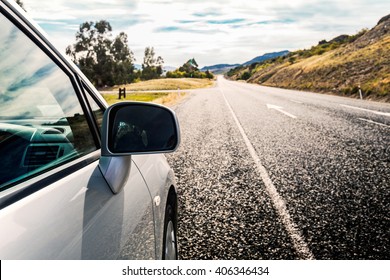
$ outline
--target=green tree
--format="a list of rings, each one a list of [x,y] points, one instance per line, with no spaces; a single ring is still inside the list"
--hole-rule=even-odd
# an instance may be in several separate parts
[[[102,20],[95,23],[96,35],[96,43],[93,48],[95,55],[96,63],[93,68],[96,81],[97,81],[97,86],[100,87],[106,85],[114,85],[114,75],[113,71],[114,65],[113,57],[111,53],[111,46],[112,42],[111,38],[112,34],[111,35],[112,28],[109,22]]]
[[[198,69],[198,65],[194,58],[193,58],[191,59],[190,59],[180,67],[174,71],[172,72],[167,72],[167,77],[170,78],[185,78],[183,77],[192,78],[202,78],[200,79],[206,78],[210,79],[214,78],[214,76],[208,69],[206,72],[202,72]]]
[[[141,77],[143,80],[147,80],[159,78],[163,72],[163,65],[164,61],[162,57],[161,56],[155,57],[155,52],[153,47],[146,47],[145,50],[144,54],[144,58],[142,66],[142,72]]]
[[[133,82],[136,78],[135,70],[133,62],[135,61],[134,54],[130,49],[128,45],[128,36],[123,31],[114,39],[111,50],[114,60],[114,80],[115,84],[125,84]]]
[[[188,77],[194,77],[195,73],[199,71],[197,62],[196,62],[194,58],[193,58],[191,59],[190,59],[179,68],[179,71],[184,72],[186,72]]]
[[[212,73],[208,70],[206,70],[205,75],[206,73],[206,78],[211,79],[215,78],[214,77],[213,73]]]
[[[110,54],[110,48],[111,42],[110,38],[112,29],[110,24],[106,21],[102,20],[97,22],[85,22],[81,24],[77,33],[76,34],[76,43],[67,47],[66,52],[79,67],[84,74],[95,83],[98,87],[103,85],[112,83],[112,79],[108,78],[111,73],[112,60]]]
[[[131,82],[134,71],[134,67],[133,63],[134,59],[133,54],[128,46],[128,39],[126,34],[122,32],[112,41],[112,27],[108,21],[102,20],[95,22],[85,22],[81,24],[76,35],[76,43],[67,47],[66,52],[79,67],[84,74],[98,87],[123,83]]]

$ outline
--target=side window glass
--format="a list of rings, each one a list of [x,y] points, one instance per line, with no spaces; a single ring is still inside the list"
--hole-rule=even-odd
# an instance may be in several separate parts
[[[9,184],[34,175],[84,155],[97,149],[81,106],[70,79],[49,57],[9,20],[4,15],[0,14],[0,24],[1,28],[0,37],[0,189]]]
[[[104,111],[103,110],[94,99],[90,90],[84,84],[84,90],[85,90],[88,101],[92,110],[93,115],[96,122],[98,126],[100,133],[101,133],[102,126],[103,120]]]

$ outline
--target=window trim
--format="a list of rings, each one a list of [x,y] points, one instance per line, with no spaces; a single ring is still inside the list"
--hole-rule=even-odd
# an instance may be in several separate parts
[[[99,125],[96,120],[90,103],[88,99],[88,96],[90,96],[101,110],[102,110],[103,114],[105,112],[107,108],[102,103],[96,96],[94,92],[81,77],[77,76],[77,77],[80,82],[82,92],[84,95],[85,101],[89,110],[91,119],[92,119],[95,131],[95,134],[99,136],[97,140],[99,144],[99,148],[101,148],[101,135],[99,127]]]

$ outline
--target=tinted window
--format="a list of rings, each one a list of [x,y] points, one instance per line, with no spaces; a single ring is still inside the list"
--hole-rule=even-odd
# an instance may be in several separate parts
[[[0,188],[11,183],[33,175],[73,159],[84,155],[96,149],[89,127],[69,77],[39,48],[22,32],[10,22],[7,18],[0,14],[0,24],[1,28],[0,37]]]
[[[93,115],[98,126],[100,132],[101,132],[103,119],[104,112],[103,110],[93,98],[92,95],[91,91],[84,85],[84,88],[86,92],[87,98],[91,108]]]

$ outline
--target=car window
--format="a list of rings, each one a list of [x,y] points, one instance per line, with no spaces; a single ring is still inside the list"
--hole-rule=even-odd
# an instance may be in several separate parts
[[[0,14],[0,24],[1,28],[0,37],[0,189],[12,183],[54,167],[84,155],[97,149],[80,103],[70,79],[60,67],[56,64],[29,38],[2,14]]]
[[[96,122],[98,126],[100,132],[101,132],[103,120],[104,110],[98,104],[92,96],[92,94],[90,90],[87,86],[83,85],[86,92],[86,95],[89,103],[92,110],[93,115]]]

